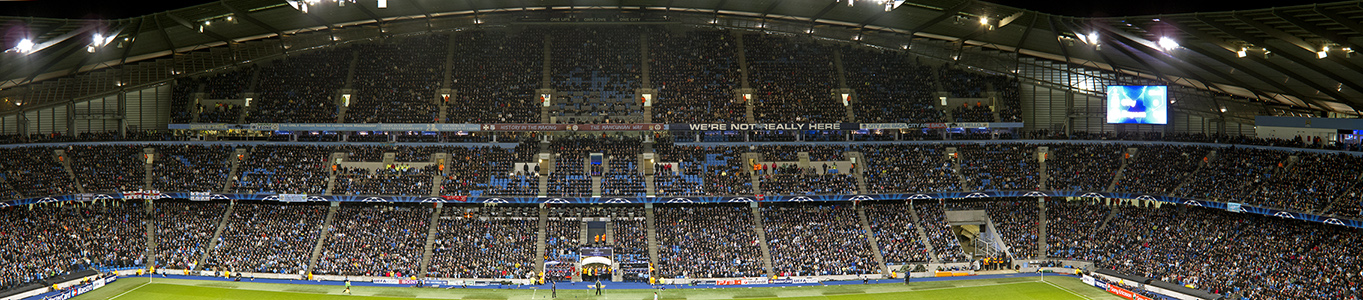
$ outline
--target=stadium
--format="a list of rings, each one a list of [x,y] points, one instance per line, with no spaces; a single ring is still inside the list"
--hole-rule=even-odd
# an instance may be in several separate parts
[[[779,299],[1363,299],[1363,239],[1363,66],[1352,49],[1363,34],[1363,2],[1353,1],[1239,10],[1080,18],[974,0],[543,0],[535,1],[327,0],[224,0],[125,17],[69,18],[0,15],[0,284],[0,299]]]

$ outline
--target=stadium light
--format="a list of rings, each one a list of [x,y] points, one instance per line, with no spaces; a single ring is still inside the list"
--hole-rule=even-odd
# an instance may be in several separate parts
[[[988,25],[989,20],[988,17],[984,16],[981,16],[979,19],[979,23],[982,25]]]
[[[1235,53],[1237,53],[1237,57],[1242,58],[1246,57],[1247,55],[1247,48],[1242,47]]]
[[[377,8],[382,9],[387,8],[388,4],[388,1],[386,0],[378,0]]]
[[[5,52],[11,52],[11,51],[26,55],[33,52],[35,45],[32,40],[27,38],[23,38],[17,43],[15,47]]]
[[[1316,52],[1318,59],[1323,59],[1327,57],[1328,57],[1329,46],[1324,46],[1320,51]]]
[[[1178,48],[1181,46],[1177,42],[1172,39],[1168,37],[1161,37],[1158,42],[1158,46],[1163,50],[1167,52]]]

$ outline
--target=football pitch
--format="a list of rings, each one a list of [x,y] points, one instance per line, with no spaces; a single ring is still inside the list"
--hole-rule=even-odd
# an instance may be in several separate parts
[[[985,299],[992,300],[1015,299],[1122,299],[1106,292],[1084,284],[1074,277],[1048,276],[1044,279],[1033,277],[941,281],[888,284],[743,288],[689,289],[668,289],[659,291],[659,299],[677,300],[684,299],[803,299],[807,300],[824,299],[850,300],[869,299]],[[528,288],[514,289],[451,289],[392,287],[354,287],[351,295],[343,295],[341,286],[191,280],[135,277],[121,279],[104,288],[73,298],[79,300],[106,299],[139,300],[188,300],[211,299],[274,300],[349,299],[353,300],[426,299],[550,299],[549,290]],[[557,291],[559,299],[653,299],[653,290],[640,289],[626,290],[612,290],[608,287],[602,296],[596,296],[593,290],[565,289]]]

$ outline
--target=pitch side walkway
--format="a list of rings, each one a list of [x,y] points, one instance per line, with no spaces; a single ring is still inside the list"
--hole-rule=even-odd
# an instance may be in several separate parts
[[[754,285],[703,285],[699,286],[681,285],[665,285],[666,289],[705,289],[728,288],[770,287],[856,285],[864,283],[861,281],[826,281],[819,284],[776,284]],[[1013,274],[978,275],[974,276],[946,277],[914,278],[911,282],[922,282],[968,280],[1039,277],[1040,273],[1017,273]],[[287,284],[323,285],[341,286],[344,282],[336,281],[284,280],[280,279],[255,279],[243,278],[241,282]],[[602,282],[607,289],[652,289],[658,286],[637,282]],[[550,285],[505,285],[469,286],[465,288],[492,289],[548,289]],[[160,278],[212,281],[234,281],[230,278],[174,275],[154,275],[153,282]],[[558,289],[591,289],[593,284],[588,282],[562,282],[558,284]],[[404,285],[384,284],[353,281],[352,286],[399,287]],[[877,279],[867,281],[871,284],[890,283],[903,283],[902,279]],[[1045,276],[1057,276],[1074,277],[1076,276],[1052,273]],[[129,277],[149,277],[145,275]]]

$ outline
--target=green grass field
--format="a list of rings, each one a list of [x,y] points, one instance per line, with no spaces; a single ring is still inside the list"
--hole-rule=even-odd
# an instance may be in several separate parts
[[[1074,278],[1055,276],[1042,281],[1036,277],[925,282],[915,282],[909,285],[891,284],[757,288],[681,289],[670,289],[661,292],[660,299],[804,299],[808,300],[821,299],[854,300],[865,299],[985,299],[992,300],[1015,299],[1122,299],[1087,285]],[[190,300],[213,299],[274,300],[350,299],[355,300],[379,300],[421,298],[426,299],[548,299],[548,290],[520,289],[512,290],[478,289],[424,289],[401,287],[357,287],[352,290],[354,296],[340,294],[341,287],[329,286],[165,279],[125,278],[99,290],[74,298],[78,300],[107,299],[144,300]],[[653,299],[652,290],[608,290],[604,296],[594,296],[591,290],[559,290],[559,299]]]

